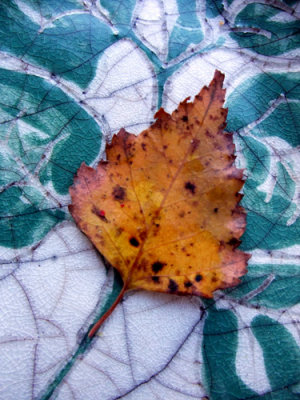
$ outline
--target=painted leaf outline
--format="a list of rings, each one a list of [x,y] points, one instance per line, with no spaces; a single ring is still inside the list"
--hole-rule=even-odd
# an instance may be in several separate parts
[[[244,210],[238,203],[242,196],[239,192],[243,185],[243,171],[234,166],[234,146],[231,134],[223,133],[227,112],[223,107],[225,91],[222,87],[224,75],[217,70],[209,87],[204,87],[193,102],[183,101],[171,116],[161,109],[155,114],[156,122],[138,136],[128,133],[124,129],[114,136],[111,144],[106,147],[107,161],[101,161],[95,170],[82,163],[70,191],[72,202],[69,209],[77,224],[109,262],[120,272],[124,285],[117,302],[126,290],[139,289],[183,295],[197,295],[210,298],[215,290],[238,285],[240,276],[245,275],[248,254],[236,249],[247,222]]]

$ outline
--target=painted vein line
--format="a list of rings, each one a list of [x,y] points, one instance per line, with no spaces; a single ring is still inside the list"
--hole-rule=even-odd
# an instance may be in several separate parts
[[[111,400],[119,400],[138,389],[142,385],[146,384],[156,377],[165,370],[167,369],[173,360],[184,346],[204,316],[204,311],[202,311],[200,317],[192,327],[183,340],[180,344],[176,351],[171,356],[164,366],[158,371],[154,373],[148,378],[138,384],[132,388],[125,392],[120,396],[112,398]]]

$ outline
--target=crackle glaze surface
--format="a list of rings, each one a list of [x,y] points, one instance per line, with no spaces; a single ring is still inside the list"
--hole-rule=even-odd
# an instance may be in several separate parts
[[[300,126],[299,97],[299,6],[296,1],[210,0],[95,0],[2,0],[0,6],[0,261],[0,399],[117,400],[195,399],[228,400],[234,399],[297,400],[300,392],[299,319],[300,158],[299,153]],[[182,297],[138,291],[127,295],[91,343],[85,335],[90,324],[107,309],[120,290],[120,281],[110,268],[105,267],[99,255],[73,222],[68,210],[70,199],[68,192],[75,172],[83,161],[94,167],[102,157],[106,141],[122,128],[136,134],[147,128],[153,121],[153,116],[161,105],[170,113],[188,96],[192,97],[212,79],[215,69],[225,73],[226,105],[229,109],[226,130],[233,132],[237,151],[237,167],[245,169],[246,180],[242,205],[248,211],[247,226],[240,249],[252,254],[247,273],[238,287],[216,292],[213,300],[204,301],[197,297]]]

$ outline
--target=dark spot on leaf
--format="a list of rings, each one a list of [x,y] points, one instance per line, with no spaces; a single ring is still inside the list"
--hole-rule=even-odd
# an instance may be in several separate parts
[[[118,185],[116,185],[113,190],[112,194],[115,200],[123,201],[125,197],[125,195],[126,193],[124,188]]]
[[[169,291],[173,293],[177,291],[178,289],[178,285],[174,280],[170,279],[169,282],[168,289],[171,290]]]
[[[187,122],[188,121],[188,117],[186,115],[182,117],[182,121]]]
[[[129,241],[132,246],[137,247],[139,246],[139,242],[135,237],[131,237]]]
[[[154,262],[152,265],[152,271],[155,273],[157,273],[162,270],[165,264],[166,263],[164,263],[157,261],[158,262]]]
[[[218,280],[214,275],[211,279],[211,282],[217,282]]]
[[[202,276],[199,274],[197,274],[195,278],[196,283],[197,282],[200,282],[202,280]]]
[[[227,243],[232,246],[236,247],[240,244],[240,240],[236,239],[237,238],[233,238],[231,239],[230,239]]]
[[[144,152],[145,150],[146,152],[146,145],[143,141],[141,144],[141,146]]]
[[[105,215],[105,211],[104,210],[100,210],[94,206],[93,205],[91,212],[92,210],[92,213],[98,216],[102,221],[107,222],[108,222],[108,221]]]
[[[152,281],[155,283],[159,283],[160,282],[160,278],[157,276],[152,276]]]
[[[192,194],[196,194],[195,193],[196,186],[192,183],[189,181],[185,183],[185,189],[189,190]]]
[[[188,281],[187,280],[184,284],[184,285],[186,288],[190,288],[192,286],[192,282]]]
[[[218,213],[218,208],[214,208],[214,213]]]

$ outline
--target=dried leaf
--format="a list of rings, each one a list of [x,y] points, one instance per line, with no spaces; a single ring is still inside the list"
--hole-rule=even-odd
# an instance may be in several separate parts
[[[227,109],[222,108],[224,101],[225,91],[222,87],[224,75],[217,71],[209,87],[204,87],[193,102],[183,101],[171,115],[161,109],[155,114],[156,122],[138,136],[133,135],[121,130],[106,148],[107,162],[101,161],[95,170],[82,163],[70,191],[72,202],[70,211],[79,228],[85,233],[104,256],[121,274],[124,286],[116,304],[127,290],[136,288],[185,295],[197,295],[211,298],[214,290],[230,287],[239,283],[239,278],[246,273],[246,267],[249,256],[236,248],[245,228],[245,212],[238,204],[242,196],[239,192],[243,185],[243,172],[234,166],[234,146],[231,134],[223,132],[226,122]]]

